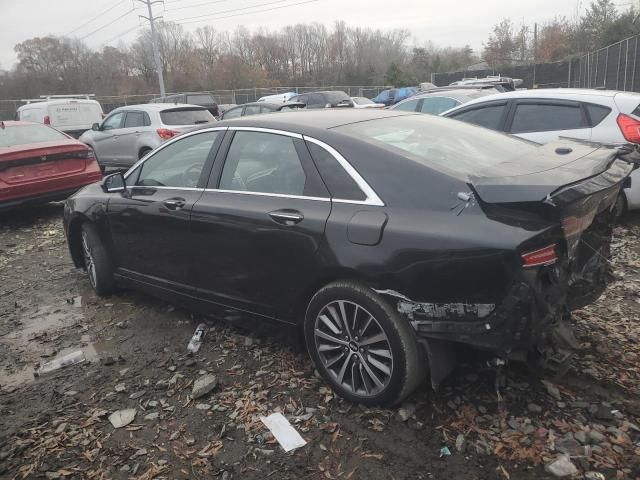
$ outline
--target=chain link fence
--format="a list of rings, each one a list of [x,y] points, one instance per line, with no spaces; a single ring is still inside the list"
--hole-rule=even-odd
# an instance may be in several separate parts
[[[375,97],[383,90],[390,88],[390,86],[340,86],[306,87],[296,86],[292,87],[271,87],[204,91],[191,93],[207,93],[212,95],[218,104],[240,104],[254,102],[263,96],[279,94],[290,92],[301,93],[326,90],[341,90],[352,96],[363,96],[369,98]],[[158,93],[144,94],[109,96],[96,96],[95,99],[100,102],[105,113],[122,106],[148,103],[154,98],[159,97]],[[0,119],[6,120],[15,118],[17,108],[26,103],[20,100],[0,100]]]
[[[468,77],[484,78],[489,75],[499,75],[523,79],[523,88],[554,88],[561,87],[605,89],[640,92],[640,65],[638,61],[639,36],[634,36],[587,54],[562,61],[514,66],[503,68],[498,70],[494,69],[471,70],[432,74],[432,83],[438,86],[445,86]]]

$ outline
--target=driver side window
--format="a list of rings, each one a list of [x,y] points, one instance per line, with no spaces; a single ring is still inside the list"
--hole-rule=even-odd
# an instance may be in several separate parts
[[[192,135],[178,140],[153,154],[143,164],[136,185],[138,186],[190,188],[196,188],[202,171],[212,147],[220,132],[214,131]]]
[[[102,130],[109,130],[116,129],[120,128],[121,122],[124,116],[124,112],[120,112],[112,115],[105,120],[102,125]]]

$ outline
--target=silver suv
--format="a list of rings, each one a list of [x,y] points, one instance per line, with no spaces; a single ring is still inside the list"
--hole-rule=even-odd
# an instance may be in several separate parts
[[[165,141],[198,125],[217,121],[205,107],[185,104],[142,104],[122,107],[113,110],[104,120],[101,124],[95,123],[90,130],[82,134],[79,139],[93,150],[98,162],[103,170],[107,167],[128,168]]]
[[[442,116],[452,118],[510,134],[539,143],[547,143],[561,137],[567,137],[599,142],[640,144],[640,94],[629,92],[567,88],[563,89],[543,89],[521,90],[482,97],[444,112]],[[627,180],[616,205],[618,215],[627,210],[640,209],[640,169],[636,169]]]

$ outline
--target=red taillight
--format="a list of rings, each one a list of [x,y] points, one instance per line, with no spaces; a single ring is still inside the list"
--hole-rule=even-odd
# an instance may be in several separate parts
[[[625,139],[629,142],[636,143],[640,143],[640,121],[633,118],[627,115],[619,114],[617,118],[617,123]]]
[[[522,254],[523,264],[524,267],[531,267],[552,264],[556,262],[558,258],[555,249],[557,245],[553,244],[548,246],[541,249],[525,253]]]
[[[95,160],[95,155],[93,149],[87,149],[86,154],[86,158],[88,162]]]
[[[50,125],[50,118],[47,114],[44,118],[44,124],[46,125]]]
[[[162,128],[158,128],[160,129],[157,129],[157,134],[163,139],[169,139],[178,134],[180,132],[173,131],[169,129]]]

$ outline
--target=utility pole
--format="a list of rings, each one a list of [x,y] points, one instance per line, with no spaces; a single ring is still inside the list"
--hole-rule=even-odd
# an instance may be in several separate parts
[[[538,27],[537,23],[538,22],[534,23],[534,31],[533,54],[533,58],[534,62],[533,67],[533,71],[532,88],[536,88],[536,75],[537,57],[538,35]]]
[[[150,0],[137,0],[139,1],[147,6],[149,16],[147,17],[141,15],[139,16],[149,21],[150,25],[152,45],[154,60],[157,72],[160,90],[160,95],[164,97],[165,95],[165,88],[162,65],[161,64],[154,21],[159,17],[153,18],[152,5],[158,3],[163,3],[162,0],[158,0],[154,1]]]

